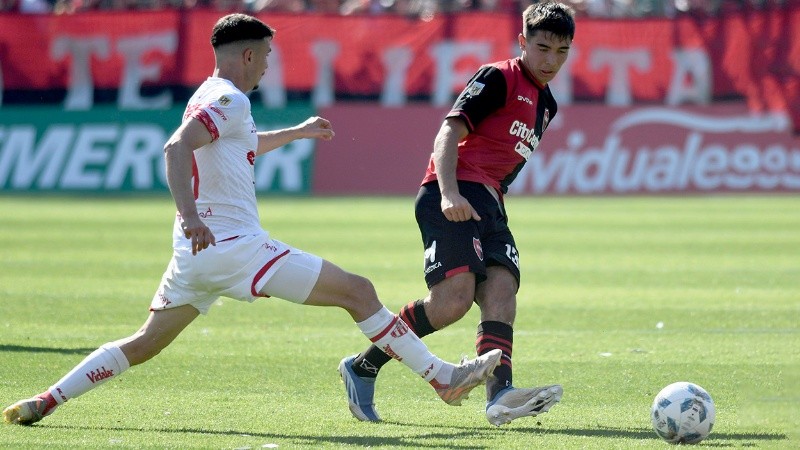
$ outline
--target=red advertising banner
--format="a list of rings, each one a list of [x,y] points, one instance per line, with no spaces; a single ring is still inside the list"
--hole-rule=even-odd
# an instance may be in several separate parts
[[[277,82],[290,91],[311,91],[321,82],[329,81],[336,91],[353,94],[376,95],[381,91],[384,81],[384,66],[393,62],[386,59],[392,57],[394,48],[408,49],[410,53],[404,56],[414,65],[407,80],[411,92],[429,92],[433,62],[427,51],[428,44],[444,41],[444,18],[436,18],[430,21],[416,21],[394,16],[357,17],[345,16],[269,14],[259,17],[276,30],[268,75],[279,75]],[[205,79],[215,64],[208,41],[211,29],[220,15],[213,11],[197,11],[187,16],[185,39],[185,46],[190,49],[182,80],[185,85],[197,85]]]
[[[576,105],[563,107],[550,125],[540,145],[510,188],[509,195],[530,194],[653,194],[747,192],[800,192],[800,142],[788,135],[785,116],[752,115],[742,103],[699,108],[631,107],[584,106]],[[433,146],[433,140],[447,108],[420,107],[391,109],[363,105],[357,107],[337,105],[320,112],[332,121],[337,132],[336,139],[318,145],[311,191],[320,194],[394,194],[413,195],[417,190]]]
[[[163,85],[174,85],[183,81],[179,70],[180,14],[176,11],[130,13],[98,12],[72,15],[0,14],[0,67],[3,89],[38,90],[65,88],[71,84],[91,88],[121,88],[133,78],[142,77],[150,84]],[[207,43],[202,49],[207,53],[211,50]]]
[[[510,188],[511,194],[665,194],[688,193],[783,192],[800,192],[800,141],[793,139],[786,131],[787,125],[785,116],[764,114],[754,116],[742,103],[699,107],[666,108],[662,107],[612,108],[601,106],[569,106],[560,111],[546,132],[541,147],[531,158]]]
[[[715,17],[632,20],[604,20],[580,18],[570,60],[552,84],[562,104],[596,100],[615,107],[639,104],[708,104],[713,100],[744,98],[753,111],[789,111],[800,121],[800,5],[775,10],[741,11]],[[423,99],[439,107],[449,104],[479,64],[516,56],[516,36],[521,26],[518,17],[497,13],[469,13],[439,16],[427,22],[394,16],[266,15],[261,17],[278,30],[264,86],[266,91],[311,93],[315,106],[326,106],[348,97],[378,99],[385,105],[398,106]],[[214,64],[208,37],[212,26],[221,13],[209,10],[150,12],[88,12],[75,15],[0,15],[0,76],[3,91],[67,90],[70,98],[93,88],[118,89],[122,107],[162,109],[172,105],[135,98],[141,87],[195,87],[210,74]],[[92,100],[84,98],[74,103],[88,109]]]

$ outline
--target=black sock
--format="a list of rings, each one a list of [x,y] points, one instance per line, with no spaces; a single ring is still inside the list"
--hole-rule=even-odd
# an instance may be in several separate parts
[[[512,363],[511,358],[513,343],[513,328],[509,325],[505,323],[496,321],[484,321],[478,325],[476,344],[476,348],[478,355],[482,355],[494,349],[500,349],[502,352],[501,363],[493,372],[494,377],[490,377],[486,383],[487,400],[491,400],[501,390],[512,385]]]
[[[358,376],[365,377],[376,377],[381,367],[391,360],[392,358],[375,345],[371,345],[367,350],[359,355],[353,362],[353,370]],[[418,300],[405,305],[400,311],[399,316],[417,336],[421,338],[436,331],[430,324],[424,309],[423,300]]]

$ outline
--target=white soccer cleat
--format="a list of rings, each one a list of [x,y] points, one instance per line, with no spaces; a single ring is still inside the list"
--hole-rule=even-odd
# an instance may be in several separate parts
[[[4,422],[9,424],[30,425],[39,421],[44,417],[52,413],[55,409],[46,410],[46,401],[38,397],[31,398],[19,401],[3,410],[3,414]]]
[[[434,388],[442,400],[451,405],[456,406],[461,405],[462,401],[467,398],[471,390],[484,382],[492,373],[495,367],[499,366],[502,353],[500,349],[495,349],[472,360],[462,360],[461,364],[455,367],[449,384],[445,385],[440,385]]]
[[[492,401],[487,403],[486,414],[487,419],[492,425],[499,426],[510,422],[518,418],[528,416],[534,417],[547,411],[560,401],[563,395],[563,389],[559,384],[541,387],[529,388],[515,388],[511,386],[499,391]]]

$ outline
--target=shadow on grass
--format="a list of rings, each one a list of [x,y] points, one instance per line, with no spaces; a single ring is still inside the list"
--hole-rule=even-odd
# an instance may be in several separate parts
[[[505,433],[516,433],[526,436],[537,435],[559,435],[596,438],[617,438],[637,440],[644,440],[649,439],[660,440],[652,429],[646,428],[636,429],[599,426],[595,428],[568,428],[556,429],[533,427],[517,427],[499,428]],[[757,442],[766,441],[777,441],[788,440],[788,435],[780,433],[729,433],[713,432],[711,436],[702,443],[703,446],[712,447],[747,447],[758,446]],[[438,425],[395,422],[383,422],[385,423],[400,426],[406,426],[415,428],[422,427],[434,427]],[[495,428],[488,428],[477,434],[485,434],[494,432]],[[459,429],[459,427],[441,425],[442,427]]]
[[[480,430],[468,429],[452,432],[430,433],[422,433],[412,436],[383,436],[327,435],[322,434],[316,435],[289,434],[228,430],[214,430],[190,428],[177,428],[173,429],[161,428],[109,427],[54,426],[37,425],[33,427],[41,426],[55,429],[74,430],[78,429],[129,432],[146,432],[180,434],[195,434],[199,437],[212,435],[223,436],[235,436],[270,440],[291,441],[290,446],[298,445],[309,448],[315,448],[326,444],[365,447],[383,446],[417,448],[441,448],[440,444],[432,443],[428,440],[449,440],[448,448],[457,449],[487,449],[491,446],[467,444],[461,445],[452,441],[454,439],[474,439],[483,434]]]
[[[619,438],[636,440],[659,439],[651,429],[628,429],[611,427],[550,429],[531,427],[496,428],[492,427],[481,428],[385,421],[381,424],[421,429],[440,428],[450,430],[439,432],[421,432],[412,436],[367,436],[345,435],[312,435],[272,433],[261,433],[248,431],[199,429],[193,428],[174,428],[96,427],[64,426],[51,426],[67,430],[82,429],[91,430],[153,432],[157,433],[209,435],[252,437],[270,440],[290,441],[305,446],[313,447],[328,444],[358,446],[362,447],[383,446],[417,448],[440,448],[441,445],[430,441],[448,440],[448,448],[457,449],[487,449],[493,446],[455,442],[459,440],[472,441],[483,439],[490,439],[499,432],[519,434],[529,439],[533,435],[559,435],[596,438]],[[707,447],[757,447],[758,442],[788,440],[788,436],[780,433],[715,433],[701,444]],[[365,424],[366,428],[375,425]]]
[[[558,435],[564,435],[586,437],[600,437],[615,438],[638,439],[659,439],[652,429],[626,429],[598,426],[597,428],[589,429],[546,429],[531,427],[509,429],[508,431],[515,431],[527,434]],[[729,433],[713,432],[709,438],[702,443],[705,445],[710,445],[729,446],[723,443],[713,441],[771,441],[788,440],[788,435],[779,433]]]
[[[18,352],[41,353],[75,354],[87,354],[93,352],[97,348],[60,348],[46,347],[26,346],[16,345],[0,344],[0,352]]]

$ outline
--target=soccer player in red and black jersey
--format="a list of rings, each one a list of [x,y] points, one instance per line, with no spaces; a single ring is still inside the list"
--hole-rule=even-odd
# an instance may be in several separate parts
[[[425,250],[424,274],[430,292],[425,299],[412,302],[402,308],[400,315],[420,338],[460,320],[475,302],[481,309],[481,320],[477,332],[476,348],[479,355],[497,348],[503,351],[502,362],[488,382],[486,416],[491,424],[498,426],[523,416],[535,416],[550,409],[562,396],[562,387],[558,385],[519,389],[512,385],[512,342],[520,275],[518,250],[508,224],[503,198],[509,186],[536,148],[558,108],[547,84],[553,79],[567,59],[575,31],[574,11],[562,3],[546,2],[532,5],[523,12],[523,28],[518,38],[521,57],[484,65],[473,76],[446,117],[435,139],[433,152],[417,197],[415,211]],[[374,383],[379,370],[390,358],[374,345],[361,354],[344,358],[340,365],[340,372],[350,388],[348,394],[351,412],[362,420],[380,420],[373,402]]]

